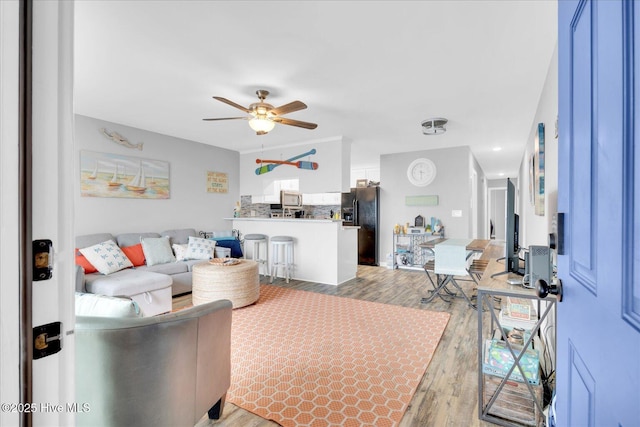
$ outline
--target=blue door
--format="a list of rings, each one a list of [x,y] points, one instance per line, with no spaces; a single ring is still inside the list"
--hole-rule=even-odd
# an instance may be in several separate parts
[[[564,213],[564,254],[558,256],[558,275],[564,286],[564,299],[558,306],[557,339],[557,426],[640,426],[640,246],[640,178],[640,141],[640,67],[634,67],[640,59],[640,3],[616,0],[596,1],[561,0],[559,4],[559,174],[558,211]]]

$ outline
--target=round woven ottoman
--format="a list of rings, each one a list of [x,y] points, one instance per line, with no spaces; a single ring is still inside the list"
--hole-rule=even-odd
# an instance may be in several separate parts
[[[233,308],[243,307],[251,304],[258,300],[260,291],[258,263],[250,260],[235,260],[239,263],[230,265],[212,261],[194,265],[192,275],[192,302],[194,306],[221,299],[231,300]]]

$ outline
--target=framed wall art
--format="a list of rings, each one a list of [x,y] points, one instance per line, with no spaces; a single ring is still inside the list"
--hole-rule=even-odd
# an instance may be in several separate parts
[[[80,151],[80,185],[82,197],[136,198],[145,199],[168,199],[170,186],[169,173],[169,162],[108,153],[102,153],[87,151]]]
[[[528,173],[529,183],[529,201],[532,206],[535,206],[535,153],[531,153],[529,156],[529,161],[528,165],[529,167]]]
[[[545,212],[545,128],[544,123],[539,123],[537,129],[535,140],[535,153],[534,182],[535,204],[535,215],[544,216]]]

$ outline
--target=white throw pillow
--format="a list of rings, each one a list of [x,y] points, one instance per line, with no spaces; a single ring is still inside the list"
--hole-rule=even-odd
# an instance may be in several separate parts
[[[214,258],[214,249],[217,241],[197,237],[189,236],[189,238],[185,259],[199,259],[206,260]]]
[[[150,266],[158,264],[163,264],[173,262],[176,260],[173,254],[169,241],[169,237],[152,238],[148,237],[140,239],[141,241],[147,265]]]
[[[183,261],[187,259],[185,257],[188,245],[188,244],[173,244],[172,246],[176,259],[176,261]]]
[[[92,265],[101,273],[107,275],[111,273],[116,272],[129,267],[134,267],[131,262],[114,241],[110,240],[85,248],[79,250]]]

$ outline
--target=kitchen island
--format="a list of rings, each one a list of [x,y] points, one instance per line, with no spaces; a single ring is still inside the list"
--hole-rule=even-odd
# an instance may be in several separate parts
[[[338,285],[356,277],[358,260],[358,226],[343,226],[342,220],[321,219],[270,218],[248,217],[250,218],[224,218],[233,222],[233,228],[241,231],[241,236],[256,233],[267,235],[269,239],[275,236],[283,235],[293,237],[294,241],[293,256],[293,266],[291,277],[295,279],[332,285]],[[244,247],[245,257],[251,258],[254,245],[250,244]],[[269,257],[271,254],[271,247],[269,247]]]

